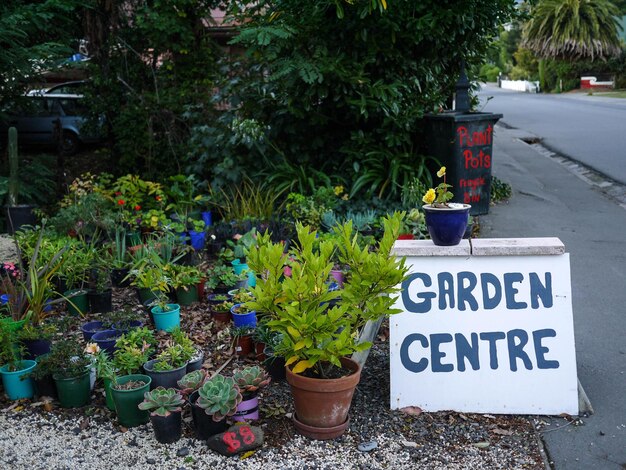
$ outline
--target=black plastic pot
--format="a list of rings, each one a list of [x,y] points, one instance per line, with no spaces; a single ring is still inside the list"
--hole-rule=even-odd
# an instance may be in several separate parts
[[[111,272],[111,280],[114,287],[123,288],[130,286],[130,279],[125,279],[129,272],[129,269],[125,268],[114,268]]]
[[[182,411],[172,412],[166,417],[150,415],[150,420],[152,424],[156,440],[160,443],[165,444],[176,442],[180,439],[182,432]]]
[[[103,292],[94,292],[90,291],[88,295],[90,307],[90,311],[93,313],[107,313],[112,311],[112,289],[108,289]]]
[[[39,356],[46,354],[50,352],[51,344],[50,340],[39,339],[34,340],[23,340],[22,342],[26,350],[25,359],[29,360],[33,360]]]
[[[264,367],[274,382],[284,381],[286,377],[285,364],[285,359],[282,357],[273,355],[273,352],[266,347],[264,351],[266,355],[266,358],[263,364]]]
[[[35,396],[40,397],[46,396],[54,399],[58,399],[58,396],[55,382],[51,375],[44,377],[40,379],[34,379],[35,389]]]
[[[12,235],[23,226],[29,225],[33,226],[37,223],[37,219],[33,211],[36,207],[35,205],[18,205],[16,206],[6,206],[6,218],[7,232]]]
[[[178,388],[177,381],[181,379],[187,372],[186,368],[186,364],[179,368],[166,371],[154,371],[153,366],[156,360],[151,360],[142,365],[145,372],[152,380],[150,390],[162,385],[165,388]]]
[[[196,351],[201,355],[198,358],[190,360],[187,365],[186,369],[186,373],[187,373],[201,369],[204,359],[204,353],[201,349]]]
[[[205,440],[214,435],[222,432],[226,430],[228,426],[225,419],[217,422],[213,420],[212,416],[206,414],[203,408],[200,407],[195,403],[200,393],[196,391],[190,395],[189,400],[192,412],[192,416],[196,438],[201,440]]]

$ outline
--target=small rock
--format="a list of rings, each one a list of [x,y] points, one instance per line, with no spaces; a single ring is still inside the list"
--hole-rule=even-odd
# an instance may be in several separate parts
[[[224,432],[210,437],[207,441],[208,447],[224,456],[231,456],[255,449],[263,445],[264,435],[260,427],[252,426],[245,424],[236,424],[232,426]]]
[[[156,460],[152,458],[147,458],[146,461],[147,464],[151,464],[152,465],[156,464]]]
[[[473,443],[473,447],[474,446],[478,448],[488,448],[490,445],[491,444],[487,441],[483,441],[481,442]]]
[[[417,448],[418,446],[417,442],[404,440],[400,442],[404,447],[411,448]]]
[[[360,443],[357,447],[358,450],[362,452],[369,452],[377,448],[379,446],[378,445],[377,441],[372,441],[364,442]]]
[[[188,448],[184,447],[177,451],[177,456],[180,457],[184,457],[188,455],[190,451],[189,450]]]

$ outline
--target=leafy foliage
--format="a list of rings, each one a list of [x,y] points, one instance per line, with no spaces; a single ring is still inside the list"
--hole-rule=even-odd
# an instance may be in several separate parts
[[[605,58],[618,55],[621,51],[618,33],[618,9],[610,0],[540,0],[531,12],[532,16],[524,29],[524,35],[523,46],[530,49],[543,58],[575,59],[580,58]]]

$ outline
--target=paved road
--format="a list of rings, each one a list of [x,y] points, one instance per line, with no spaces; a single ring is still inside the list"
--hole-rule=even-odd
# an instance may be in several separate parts
[[[621,183],[626,185],[626,99],[608,98],[577,93],[569,93],[558,95],[531,94],[499,89],[493,85],[487,85],[480,94],[482,103],[486,103],[483,110],[504,115],[502,121],[506,124],[532,133],[543,139],[542,143],[547,147],[580,162]],[[488,96],[494,97],[486,102]]]
[[[571,260],[572,292],[578,375],[596,413],[572,424],[560,417],[541,418],[550,424],[541,432],[555,470],[625,470],[626,464],[626,209],[591,185],[574,175],[565,167],[517,139],[524,133],[497,127],[495,134],[492,174],[513,185],[513,195],[508,203],[491,207],[488,215],[480,217],[482,237],[559,237],[564,243]]]

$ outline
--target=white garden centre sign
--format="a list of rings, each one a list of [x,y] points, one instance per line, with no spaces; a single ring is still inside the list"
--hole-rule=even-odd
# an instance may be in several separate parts
[[[569,257],[559,239],[497,239],[465,241],[457,247],[436,247],[429,241],[396,242],[395,254],[407,256],[409,274],[396,305],[403,312],[390,318],[391,372],[391,409],[416,406],[425,411],[450,410],[485,413],[546,414],[578,414],[578,397],[571,296]]]

